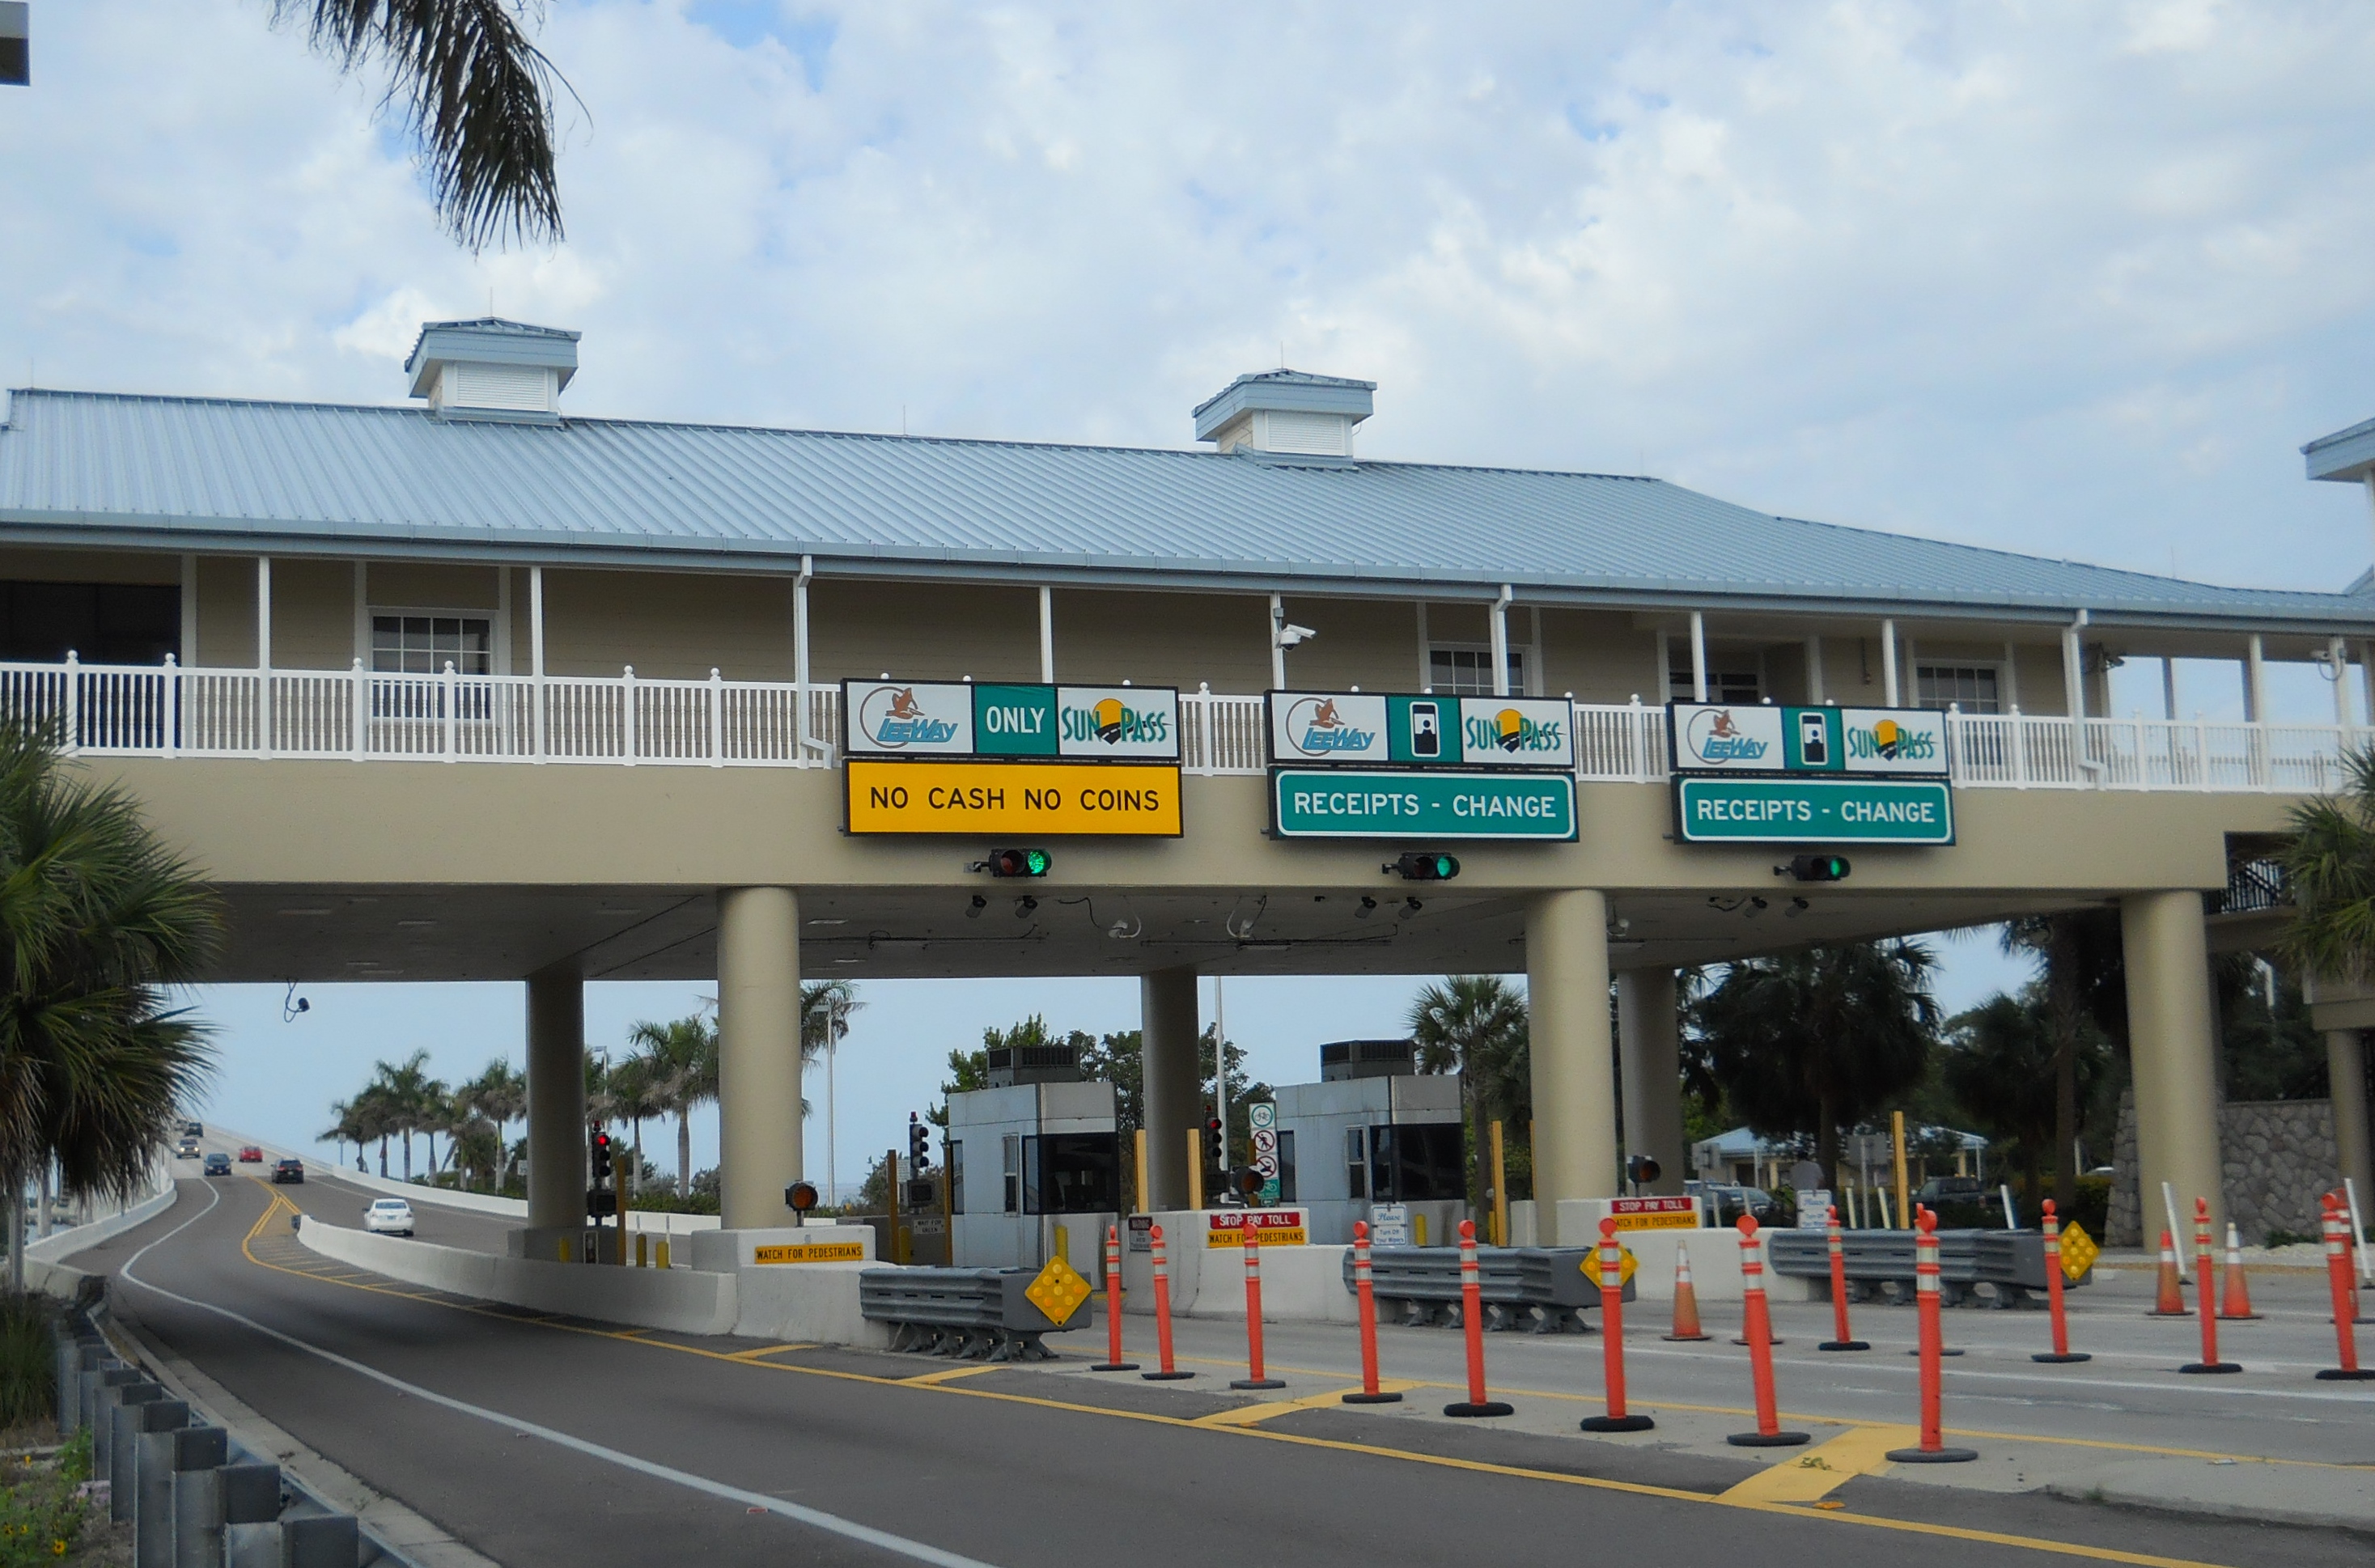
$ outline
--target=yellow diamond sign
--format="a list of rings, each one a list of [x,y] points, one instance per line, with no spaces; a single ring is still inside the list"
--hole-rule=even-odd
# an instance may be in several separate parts
[[[2100,1249],[2080,1224],[2074,1220],[2061,1227],[2059,1241],[2061,1267],[2066,1279],[2073,1283],[2079,1281],[2088,1271],[2099,1255]]]
[[[1620,1246],[1619,1286],[1630,1284],[1638,1267],[1638,1259],[1629,1247]],[[1581,1271],[1596,1284],[1601,1284],[1600,1266],[1600,1249],[1594,1245],[1589,1254],[1578,1266]]]
[[[1066,1322],[1091,1293],[1092,1286],[1060,1256],[1051,1258],[1024,1291],[1025,1296],[1053,1322],[1058,1324]]]

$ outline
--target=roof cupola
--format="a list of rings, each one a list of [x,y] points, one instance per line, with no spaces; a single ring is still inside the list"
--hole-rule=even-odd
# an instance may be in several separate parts
[[[413,377],[409,395],[428,399],[433,411],[444,419],[559,424],[558,396],[576,372],[578,332],[489,318],[424,324],[404,368]]]
[[[1241,376],[1194,410],[1196,439],[1216,442],[1221,453],[1240,452],[1350,460],[1354,454],[1354,427],[1372,415],[1375,383],[1282,369]]]

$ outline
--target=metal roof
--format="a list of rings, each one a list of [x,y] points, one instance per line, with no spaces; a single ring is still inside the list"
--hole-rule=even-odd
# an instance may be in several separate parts
[[[484,558],[780,569],[810,553],[821,569],[1181,586],[1486,596],[1507,582],[1529,602],[2054,616],[2087,609],[2097,620],[2276,626],[2349,633],[2375,631],[2375,595],[2236,589],[1762,513],[1653,478],[1380,462],[1304,466],[1290,458],[570,418],[558,428],[441,421],[423,409],[44,391],[14,392],[0,436],[0,532],[28,542],[390,555],[473,553]]]

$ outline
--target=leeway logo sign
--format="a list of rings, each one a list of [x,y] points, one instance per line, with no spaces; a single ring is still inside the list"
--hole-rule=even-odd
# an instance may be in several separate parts
[[[1820,772],[1943,777],[1949,773],[1944,713],[1928,710],[1675,703],[1669,706],[1672,766],[1676,772]]]
[[[1573,769],[1576,756],[1572,703],[1566,699],[1277,691],[1268,693],[1271,761],[1280,764],[1374,765],[1381,763],[1479,769]]]
[[[1054,757],[1176,762],[1179,757],[1178,700],[1175,689],[876,680],[843,682],[844,749],[849,753],[916,757]]]

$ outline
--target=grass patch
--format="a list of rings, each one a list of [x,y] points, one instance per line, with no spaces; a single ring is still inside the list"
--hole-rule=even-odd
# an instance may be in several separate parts
[[[0,1470],[0,1568],[25,1568],[59,1562],[78,1546],[95,1510],[90,1491],[90,1435],[87,1430],[47,1456],[29,1454]]]

